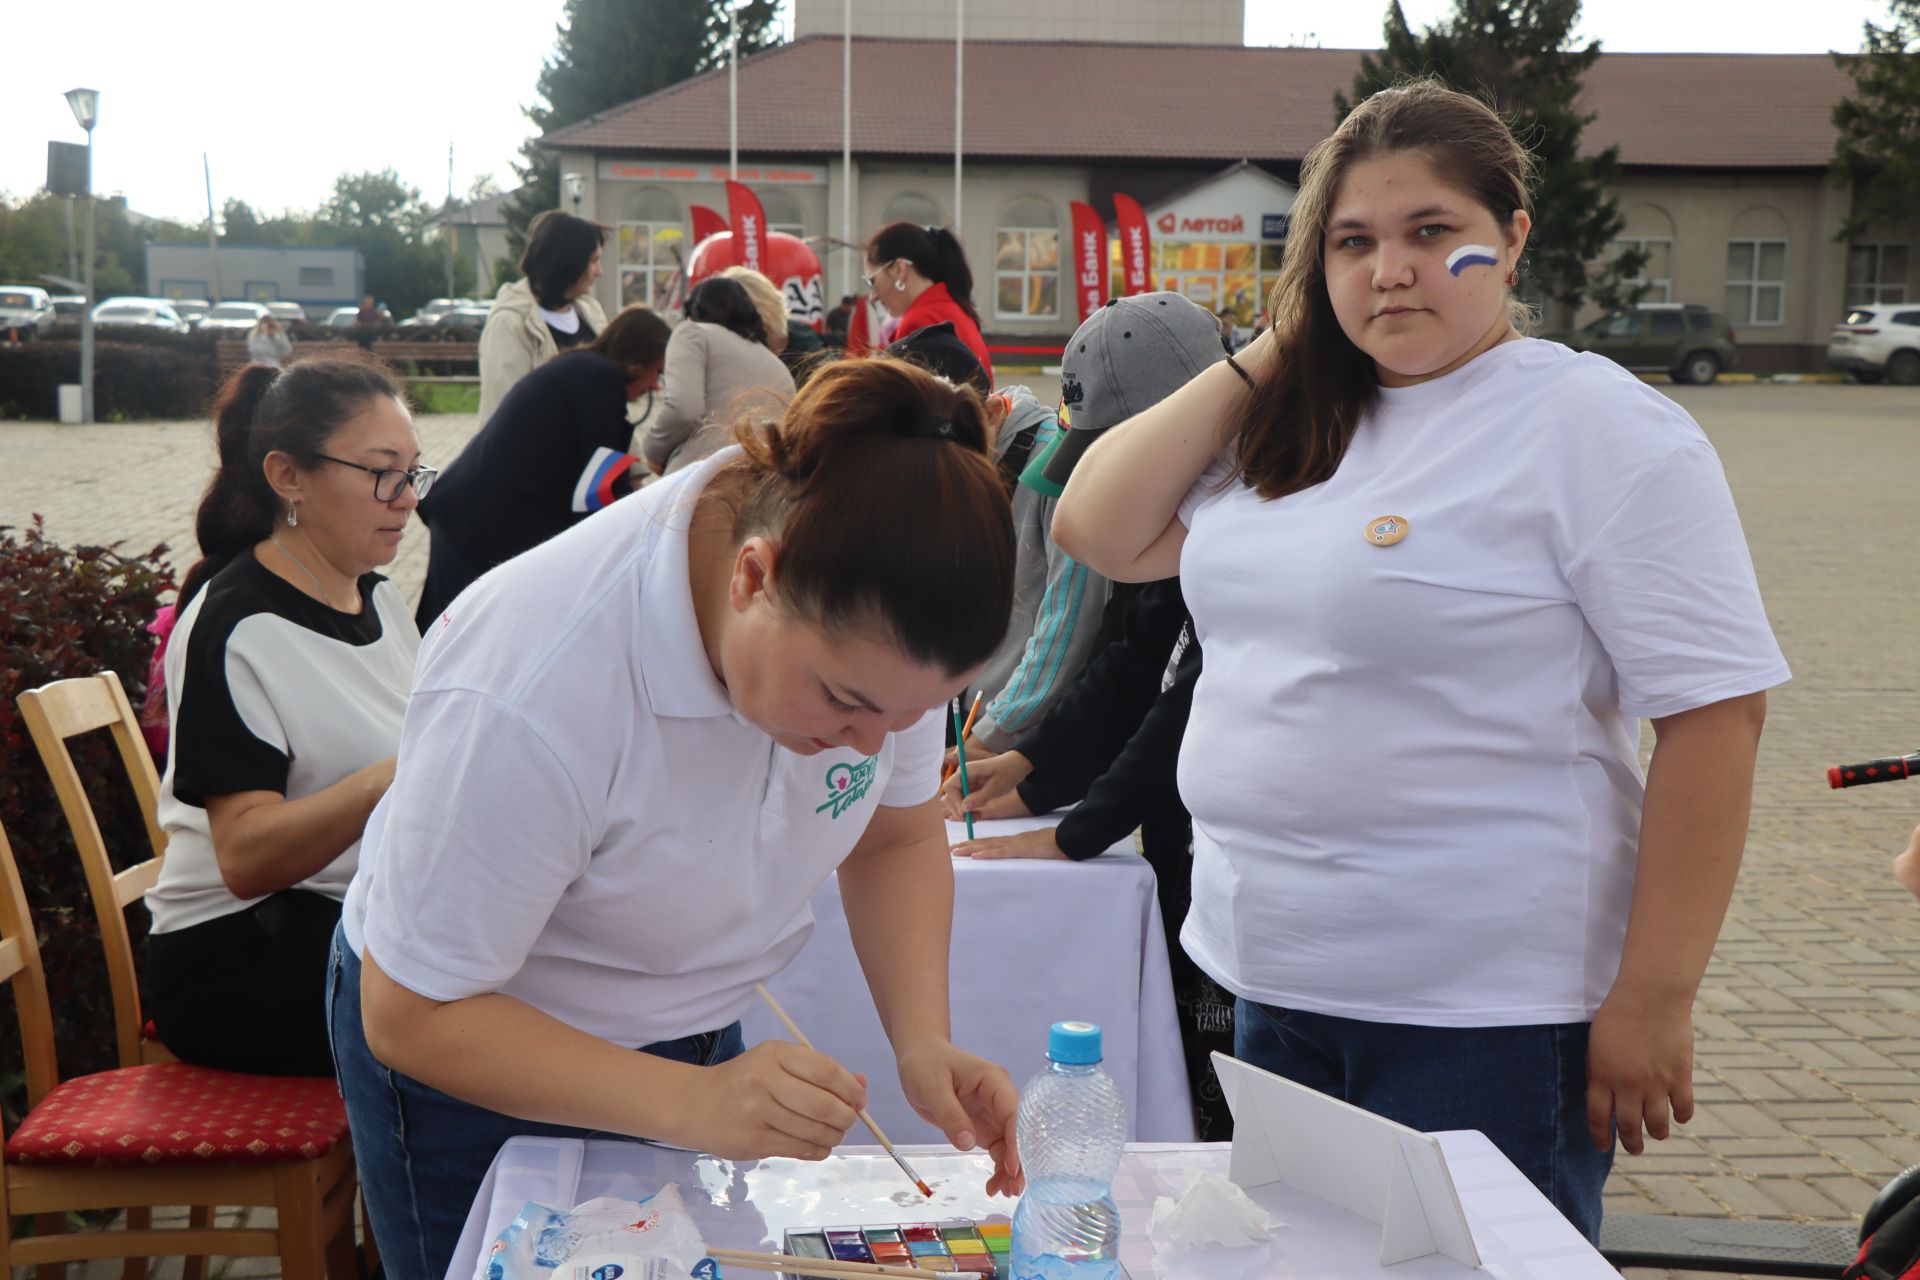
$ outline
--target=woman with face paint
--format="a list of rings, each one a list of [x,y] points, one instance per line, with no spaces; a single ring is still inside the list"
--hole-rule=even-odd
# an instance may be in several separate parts
[[[1236,1055],[1417,1129],[1482,1129],[1578,1227],[1595,1239],[1614,1137],[1631,1153],[1691,1117],[1692,1002],[1726,910],[1742,850],[1766,690],[1789,676],[1764,614],[1740,524],[1713,448],[1684,410],[1608,362],[1521,335],[1526,310],[1510,294],[1529,233],[1529,155],[1483,103],[1419,80],[1371,97],[1306,159],[1269,333],[1157,406],[1108,432],[1082,459],[1060,502],[1054,533],[1068,553],[1122,582],[1180,575],[1206,657],[1182,751],[1178,782],[1195,824],[1193,904],[1181,940],[1199,964],[1236,996]],[[1653,721],[1657,744],[1643,778],[1637,750],[1641,717]]]

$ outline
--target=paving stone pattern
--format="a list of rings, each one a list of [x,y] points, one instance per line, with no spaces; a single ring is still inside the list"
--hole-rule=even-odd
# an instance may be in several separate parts
[[[1920,1157],[1920,907],[1890,879],[1887,863],[1920,816],[1920,780],[1833,793],[1823,778],[1827,764],[1909,751],[1920,745],[1920,705],[1912,649],[1920,634],[1920,501],[1920,392],[1890,387],[1749,385],[1666,389],[1705,426],[1721,455],[1742,513],[1771,617],[1796,678],[1773,696],[1758,772],[1752,830],[1740,883],[1697,1006],[1696,1120],[1642,1157],[1620,1157],[1606,1195],[1607,1212],[1702,1214],[1764,1219],[1856,1221],[1883,1181]],[[15,524],[40,511],[57,539],[171,544],[178,565],[190,562],[192,511],[213,457],[206,427],[188,422],[70,427],[0,422],[0,523]],[[475,429],[470,416],[421,420],[426,457],[450,460]],[[411,598],[423,577],[427,536],[416,524],[391,572]],[[233,1262],[232,1276],[272,1276],[272,1260]]]

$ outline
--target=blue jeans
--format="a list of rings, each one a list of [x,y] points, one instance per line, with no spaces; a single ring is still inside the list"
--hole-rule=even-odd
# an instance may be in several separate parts
[[[1235,1010],[1235,1057],[1420,1131],[1479,1129],[1588,1239],[1597,1243],[1602,1213],[1602,1190],[1612,1163],[1612,1149],[1596,1151],[1588,1135],[1585,1094],[1588,1023],[1475,1028],[1445,1028],[1369,1022],[1273,1007],[1238,999]]]
[[[355,1159],[386,1276],[393,1280],[443,1280],[480,1185],[500,1145],[515,1135],[591,1138],[629,1137],[513,1118],[464,1102],[390,1069],[371,1055],[363,1032],[360,999],[361,964],[339,930],[335,930],[327,972],[327,1006],[334,1061],[351,1128]],[[739,1022],[720,1030],[646,1046],[641,1051],[672,1060],[708,1065],[736,1057],[744,1048]]]

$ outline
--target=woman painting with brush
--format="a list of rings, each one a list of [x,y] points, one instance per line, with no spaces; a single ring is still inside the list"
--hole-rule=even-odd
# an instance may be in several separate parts
[[[836,870],[850,928],[909,1101],[960,1148],[985,1147],[995,1159],[989,1190],[1017,1191],[1022,1183],[1011,1131],[1018,1094],[1004,1070],[950,1043],[946,983],[953,881],[937,793],[944,707],[996,649],[1011,614],[1014,536],[978,396],[896,360],[843,363],[817,374],[776,423],[741,427],[739,441],[480,578],[425,636],[393,787],[369,822],[328,975],[333,1044],[377,1241],[393,1280],[440,1280],[482,1177],[503,1140],[518,1133],[644,1137],[732,1157],[822,1158],[845,1137],[865,1103],[865,1080],[803,1044],[765,1043],[743,1053],[738,1017],[810,936],[810,896]]]

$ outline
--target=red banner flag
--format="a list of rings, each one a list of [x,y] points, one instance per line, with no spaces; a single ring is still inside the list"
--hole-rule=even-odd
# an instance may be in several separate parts
[[[1105,224],[1096,211],[1085,202],[1071,202],[1073,279],[1080,323],[1084,322],[1106,301],[1108,292],[1108,254]]]
[[[1150,233],[1144,213],[1138,202],[1130,196],[1115,193],[1114,200],[1125,292],[1129,296],[1150,291],[1153,287],[1149,267],[1151,250]]]
[[[697,205],[690,206],[693,231],[693,243],[697,245],[712,235],[728,229],[727,221],[717,212],[705,206]]]
[[[735,264],[764,272],[766,235],[765,217],[760,203],[748,186],[728,179],[725,183],[733,238]]]

